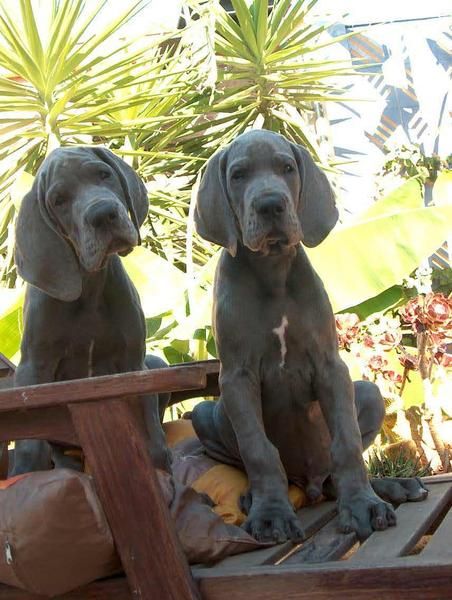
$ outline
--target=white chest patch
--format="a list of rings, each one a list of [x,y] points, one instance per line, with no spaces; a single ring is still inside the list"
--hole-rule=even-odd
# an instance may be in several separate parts
[[[281,368],[285,366],[285,359],[287,352],[286,336],[286,332],[288,325],[288,320],[286,315],[283,315],[282,320],[280,326],[273,329],[273,332],[279,339],[280,344],[281,360],[279,365]]]

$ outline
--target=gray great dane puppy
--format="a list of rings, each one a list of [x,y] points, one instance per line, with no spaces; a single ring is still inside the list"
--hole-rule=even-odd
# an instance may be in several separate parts
[[[221,398],[218,402],[202,402],[195,407],[192,416],[194,428],[209,454],[222,461],[245,467],[251,487],[244,503],[249,515],[244,527],[257,539],[282,541],[287,538],[298,540],[303,537],[302,528],[287,498],[287,479],[303,485],[312,499],[317,498],[331,475],[337,497],[341,530],[355,530],[362,539],[374,529],[384,529],[397,522],[392,507],[376,495],[368,480],[362,454],[378,434],[384,415],[384,403],[377,386],[365,381],[352,383],[347,368],[339,357],[333,312],[321,281],[312,267],[299,241],[310,247],[318,245],[335,225],[338,215],[330,185],[305,149],[272,132],[261,130],[243,133],[229,146],[212,157],[201,180],[195,214],[196,227],[201,236],[224,247],[217,269],[214,293],[214,327],[221,366],[220,379]],[[427,493],[417,480],[381,481],[377,490],[388,499],[399,501],[423,499]]]
[[[68,147],[54,150],[40,167],[31,190],[23,199],[17,221],[15,257],[19,274],[28,282],[24,310],[24,329],[21,347],[21,360],[15,375],[15,385],[20,386],[139,370],[145,369],[145,321],[138,295],[117,254],[126,255],[139,243],[139,228],[147,215],[148,201],[145,186],[132,168],[108,150],[98,147]],[[152,394],[142,398],[141,406],[149,435],[149,448],[155,465],[169,470],[169,457],[160,420],[158,398]],[[13,475],[48,468],[50,464],[50,448],[46,441],[25,440],[16,442]],[[78,467],[74,460],[65,455],[61,447],[52,445],[52,460],[56,467]],[[147,357],[146,362],[149,367],[163,366],[156,357]]]

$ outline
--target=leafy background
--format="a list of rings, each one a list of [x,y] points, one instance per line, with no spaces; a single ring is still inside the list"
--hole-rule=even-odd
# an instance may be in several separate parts
[[[194,233],[192,218],[197,179],[205,163],[216,150],[250,127],[272,129],[307,147],[334,184],[337,161],[322,151],[315,123],[326,102],[351,102],[342,86],[350,76],[358,77],[363,63],[334,60],[334,48],[343,38],[330,38],[327,32],[329,23],[319,24],[314,15],[316,0],[275,0],[272,10],[267,0],[233,0],[229,13],[217,1],[193,1],[184,5],[186,24],[182,29],[132,39],[127,25],[139,18],[147,0],[121,2],[121,13],[110,19],[108,1],[58,0],[20,0],[14,4],[0,0],[0,157],[3,167],[0,174],[0,350],[17,362],[22,322],[23,283],[18,278],[13,263],[14,221],[20,203],[44,157],[57,145],[104,144],[128,161],[144,179],[149,193],[149,216],[142,230],[143,243],[124,262],[141,295],[147,322],[148,348],[174,363],[216,356],[210,323],[211,285],[219,251]],[[451,179],[450,172],[442,172],[435,183],[434,204],[424,207],[422,183],[415,176],[358,216],[341,223],[320,247],[310,250],[308,255],[325,283],[335,311],[353,310],[363,317],[395,305],[405,298],[401,282],[446,239],[452,212],[448,199]]]

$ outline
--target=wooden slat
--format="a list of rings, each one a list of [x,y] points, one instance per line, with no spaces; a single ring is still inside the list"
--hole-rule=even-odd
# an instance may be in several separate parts
[[[19,410],[3,413],[0,418],[0,441],[16,440],[32,438],[35,439],[43,439],[56,442],[63,442],[74,445],[80,445],[73,426],[72,420],[67,407],[63,406],[54,406],[45,408],[28,410]]]
[[[421,537],[428,529],[447,504],[452,494],[452,485],[448,483],[429,485],[429,494],[426,500],[419,502],[402,504],[396,511],[398,525],[383,532],[375,532],[367,539],[356,553],[348,561],[368,563],[373,560],[402,556],[410,551]]]
[[[217,360],[207,360],[205,361],[196,361],[195,365],[204,369],[206,374],[206,382],[205,387],[194,390],[184,390],[173,392],[170,397],[169,406],[173,405],[188,399],[199,397],[218,396],[220,392],[218,380],[220,367],[220,362]],[[176,367],[190,366],[191,363],[179,363],[170,367],[172,368]]]
[[[423,483],[425,484],[429,484],[433,483],[434,484],[450,482],[452,483],[452,473],[442,473],[436,475],[423,477],[421,478]]]
[[[274,567],[270,566],[244,569],[239,572],[226,571],[217,577],[207,570],[201,570],[196,577],[204,600],[377,600],[445,600],[451,598],[452,565],[448,563],[423,562],[416,557],[404,557],[388,561],[363,565],[351,565],[347,562],[341,561],[327,564],[303,566],[299,565]]]
[[[357,537],[355,533],[344,534],[339,531],[338,526],[338,516],[326,525],[311,539],[304,543],[297,552],[284,561],[283,565],[305,563],[317,563],[341,559],[354,545],[357,541]]]
[[[213,566],[201,566],[196,568],[207,568],[211,571],[220,573],[224,569],[231,569],[237,567],[241,568],[255,566],[276,564],[283,561],[285,556],[291,555],[295,548],[301,548],[300,544],[295,544],[292,542],[285,542],[285,543],[254,551],[228,557]],[[322,502],[322,503],[302,508],[297,513],[302,524],[307,539],[316,532],[336,514],[336,506],[334,502]]]
[[[206,382],[205,370],[201,367],[192,366],[179,368],[168,368],[134,372],[45,384],[14,388],[7,390],[0,390],[0,412],[18,409],[45,407],[73,403],[115,398],[162,391],[170,392],[175,390],[196,389],[204,387]]]
[[[11,375],[13,374],[15,370],[15,366],[5,355],[0,352],[0,378]]]
[[[108,402],[96,402],[70,405],[70,410],[86,459],[89,464],[102,505],[110,525],[118,552],[134,599],[146,600],[154,598],[161,600],[193,600],[199,596],[184,555],[176,537],[169,512],[161,493],[155,470],[150,459],[138,406],[133,407],[128,401],[112,400]]]
[[[7,443],[3,444],[0,443],[0,479],[6,479],[8,475],[9,460],[8,449],[8,445]]]
[[[452,564],[452,508],[451,508],[431,538],[428,544],[421,553],[423,559],[449,559]]]
[[[125,577],[118,577],[95,582],[62,595],[54,596],[52,600],[133,600]],[[29,593],[19,589],[6,586],[0,584],[0,600],[43,600],[44,596]]]

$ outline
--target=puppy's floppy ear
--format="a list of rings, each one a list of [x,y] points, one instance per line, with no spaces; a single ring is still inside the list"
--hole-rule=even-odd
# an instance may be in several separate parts
[[[303,236],[303,243],[309,247],[318,246],[329,233],[337,222],[338,216],[338,211],[336,207],[334,193],[326,176],[315,164],[310,154],[304,147],[290,143],[297,162],[302,184],[298,209],[298,216]]]
[[[19,274],[28,283],[40,289],[47,294],[61,301],[73,301],[80,297],[82,290],[82,280],[78,261],[74,251],[70,244],[66,242],[50,219],[46,205],[46,177],[41,168],[36,177],[31,190],[23,199],[19,212],[16,225],[15,254],[15,260]]]
[[[148,212],[149,206],[147,191],[143,182],[132,167],[108,149],[94,146],[91,149],[96,156],[111,167],[118,176],[121,184],[128,209],[133,223],[137,231],[139,243],[141,243],[139,229],[145,219]]]
[[[236,255],[239,235],[236,218],[232,210],[227,193],[225,177],[225,171],[227,156],[227,148],[211,156],[202,177],[197,195],[197,203],[195,209],[194,218],[197,232],[202,237],[227,249],[232,256]]]

